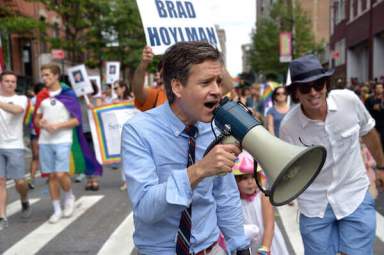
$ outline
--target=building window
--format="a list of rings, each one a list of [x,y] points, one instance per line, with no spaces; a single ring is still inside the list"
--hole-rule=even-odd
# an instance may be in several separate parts
[[[55,22],[52,27],[52,37],[55,38],[59,38],[60,34],[60,28],[58,23],[56,22]]]
[[[334,23],[335,25],[339,23],[340,22],[345,19],[345,0],[338,0],[334,1]]]
[[[46,43],[47,36],[46,32],[43,30],[42,30],[39,35],[40,51],[40,53],[46,53],[48,52],[47,41]],[[44,23],[46,22],[46,18],[42,16],[39,18],[40,22]]]
[[[345,39],[339,40],[341,41],[336,42],[335,47],[335,66],[337,66],[345,64]]]
[[[353,0],[353,5],[352,3],[353,11],[353,18],[357,17],[358,13],[358,0]]]
[[[364,12],[367,8],[367,0],[361,0],[361,11]]]

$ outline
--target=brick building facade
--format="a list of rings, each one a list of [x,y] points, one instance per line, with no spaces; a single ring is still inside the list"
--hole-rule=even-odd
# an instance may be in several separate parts
[[[341,79],[347,86],[351,85],[352,81],[360,83],[375,79],[380,80],[384,77],[384,0],[331,0],[331,32],[330,45],[332,53],[332,65],[336,70],[334,79]]]
[[[49,45],[45,42],[44,38],[49,37],[53,38],[63,36],[61,18],[55,13],[46,9],[44,5],[40,3],[18,0],[0,0],[0,4],[9,7],[19,15],[32,18],[43,22],[47,25],[45,31],[40,31],[37,29],[20,33],[14,33],[2,34],[2,39],[8,44],[6,48],[3,45],[3,50],[8,50],[4,55],[9,56],[5,60],[6,68],[14,71],[19,77],[19,90],[23,91],[32,84],[38,81],[40,74],[39,69],[42,64],[52,61]]]

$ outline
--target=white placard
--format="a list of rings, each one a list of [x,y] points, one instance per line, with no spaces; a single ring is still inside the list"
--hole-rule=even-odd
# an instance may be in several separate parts
[[[163,54],[168,47],[180,41],[207,41],[216,47],[221,50],[220,45],[215,26],[210,19],[211,14],[208,13],[208,8],[205,1],[197,0],[179,1],[181,0],[157,0],[153,1],[143,0],[136,0],[139,10],[146,38],[147,45],[151,46],[155,55]]]
[[[116,81],[120,79],[120,62],[107,62],[106,65],[106,82],[110,84],[112,84]]]
[[[94,97],[101,97],[102,95],[101,79],[99,75],[95,75],[93,76],[89,76],[89,79],[90,81],[94,81],[97,86],[98,90],[98,92],[95,96],[94,94]]]
[[[121,134],[123,126],[127,121],[140,111],[135,108],[133,102],[127,102],[107,105],[96,107],[88,112],[94,147],[97,160],[102,164],[109,164],[119,162],[121,158],[120,154],[121,144]]]
[[[83,95],[90,94],[94,92],[91,84],[84,64],[83,64],[81,65],[80,65],[69,68],[67,72],[73,89],[78,97]]]

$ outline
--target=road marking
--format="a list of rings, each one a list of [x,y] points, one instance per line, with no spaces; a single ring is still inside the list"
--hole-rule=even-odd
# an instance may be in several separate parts
[[[69,225],[77,219],[82,215],[90,208],[100,200],[104,196],[85,196],[76,201],[76,205],[77,207],[72,218],[62,219],[56,224],[51,224],[47,221],[11,247],[6,251],[2,254],[4,255],[25,254],[26,250],[30,254],[35,254]]]
[[[98,253],[98,255],[107,255],[111,254],[116,255],[130,254],[134,250],[133,235],[134,230],[133,215],[132,211],[119,226],[111,235],[104,245],[102,247]]]
[[[12,204],[7,205],[7,217],[10,217],[20,211],[21,211],[21,202],[18,200],[11,203]],[[31,205],[39,201],[40,201],[40,197],[39,199],[29,199],[29,201],[30,205]]]
[[[290,243],[296,255],[299,255],[304,254],[304,249],[302,240],[299,229],[298,217],[297,213],[298,211],[297,202],[295,202],[293,206],[288,206],[288,205],[276,207],[277,210],[280,215],[281,220],[288,237]]]
[[[376,211],[376,234],[377,238],[379,238],[383,243],[384,241],[384,218],[381,214]]]

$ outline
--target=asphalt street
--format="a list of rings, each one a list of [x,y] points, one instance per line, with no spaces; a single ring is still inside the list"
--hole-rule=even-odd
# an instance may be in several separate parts
[[[85,180],[81,183],[73,183],[73,187],[77,200],[77,208],[73,217],[69,219],[63,219],[55,225],[49,224],[47,221],[52,212],[46,180],[40,178],[37,182],[37,187],[29,193],[32,205],[32,213],[29,219],[21,219],[20,214],[20,204],[13,183],[9,182],[8,191],[9,195],[8,204],[9,228],[0,232],[0,254],[37,254],[41,255],[56,254],[111,254],[115,255],[124,254],[136,254],[132,238],[134,229],[131,208],[126,191],[120,191],[121,178],[120,171],[105,166],[103,176],[100,181],[100,191],[84,191]],[[276,220],[286,241],[290,254],[303,255],[303,249],[300,236],[298,231],[297,210],[296,206],[283,206],[276,209]],[[383,218],[384,212],[384,193],[381,193],[377,200],[378,229],[376,237],[375,254],[384,254],[384,222]]]

